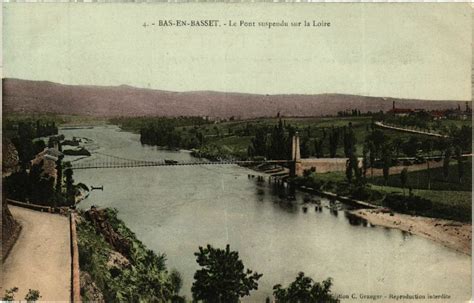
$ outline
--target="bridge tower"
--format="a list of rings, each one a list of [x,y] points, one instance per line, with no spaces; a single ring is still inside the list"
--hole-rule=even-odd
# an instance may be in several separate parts
[[[300,143],[299,136],[298,132],[296,132],[292,139],[292,151],[291,158],[292,156],[292,161],[290,164],[290,177],[294,177],[302,174],[301,156],[300,153]]]

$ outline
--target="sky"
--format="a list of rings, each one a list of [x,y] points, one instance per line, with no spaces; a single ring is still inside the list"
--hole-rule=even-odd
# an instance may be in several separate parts
[[[442,100],[471,100],[472,25],[470,6],[462,3],[454,4],[307,4],[262,3],[242,4],[204,3],[196,4],[154,4],[4,3],[3,21],[4,77],[34,80],[46,80],[66,84],[105,85],[124,85],[174,91],[198,91],[202,90],[270,94],[305,94],[338,93],[407,98]],[[263,27],[228,27],[229,20],[252,22],[278,21],[297,22],[330,22],[330,27],[282,27],[270,29]],[[220,20],[220,27],[163,27],[142,25],[169,19],[191,20],[212,19]]]

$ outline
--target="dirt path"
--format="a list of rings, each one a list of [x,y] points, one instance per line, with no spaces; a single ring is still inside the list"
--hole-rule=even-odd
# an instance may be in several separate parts
[[[375,122],[375,126],[376,125],[380,127],[395,130],[401,131],[418,134],[424,135],[437,137],[448,138],[448,136],[437,133],[418,130],[400,127],[398,126],[387,125],[381,122]]]
[[[371,224],[376,225],[399,229],[417,235],[424,237],[460,252],[471,255],[472,228],[471,224],[464,223],[448,220],[424,217],[395,213],[392,215],[379,209],[361,209],[352,211],[352,213],[366,220]]]
[[[54,301],[70,301],[71,269],[70,242],[70,232],[69,221],[67,217],[55,214],[44,213],[14,206],[9,206],[12,216],[23,226],[20,235],[3,265],[1,296],[3,296],[5,290],[16,286],[20,289],[15,298],[20,299],[24,298],[29,289],[40,290],[41,300]]]

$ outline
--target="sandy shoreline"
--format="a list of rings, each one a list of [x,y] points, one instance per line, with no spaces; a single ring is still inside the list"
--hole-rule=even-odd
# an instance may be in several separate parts
[[[385,212],[380,209],[360,209],[351,211],[351,213],[366,220],[373,225],[395,228],[413,234],[424,237],[441,244],[447,247],[468,255],[472,255],[471,247],[472,235],[472,224],[465,223],[449,220],[416,216],[397,213],[390,214],[390,212]]]

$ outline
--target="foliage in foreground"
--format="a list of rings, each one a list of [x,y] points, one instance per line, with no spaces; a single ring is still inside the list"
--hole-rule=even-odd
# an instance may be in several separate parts
[[[330,289],[332,285],[332,280],[329,278],[320,283],[315,281],[309,277],[306,277],[303,272],[300,272],[296,278],[295,281],[291,282],[287,288],[283,288],[281,284],[278,284],[273,287],[273,294],[277,303],[327,303],[333,303],[340,301],[332,295]]]
[[[87,288],[81,282],[81,296],[86,301],[97,300],[97,293],[89,293],[90,289],[100,289],[99,297],[106,302],[168,302],[177,303],[186,302],[185,298],[178,295],[182,285],[182,276],[176,271],[167,272],[164,254],[157,255],[145,247],[117,216],[117,210],[108,208],[96,212],[95,215],[105,215],[106,220],[97,225],[90,214],[82,213],[81,219],[77,226],[80,262],[81,271],[92,277],[93,287]],[[199,246],[199,251],[195,253],[197,263],[202,267],[195,272],[192,288],[193,302],[218,303],[228,303],[239,302],[240,298],[247,296],[254,290],[258,290],[258,281],[263,275],[245,268],[236,251],[231,251],[228,244],[225,249],[215,248],[208,244],[205,248]],[[274,295],[276,302],[285,303],[300,303],[339,302],[331,293],[332,280],[329,278],[320,283],[314,282],[310,277],[306,277],[300,272],[295,281],[285,289],[279,284],[274,286]],[[111,262],[111,255],[117,255],[119,250],[126,260],[118,263]],[[8,300],[18,289],[6,293],[4,300]],[[113,235],[120,234],[119,238],[110,239],[107,235]],[[128,249],[124,250],[120,245],[125,245]],[[99,225],[103,230],[95,229]]]
[[[176,272],[169,273],[166,268],[164,254],[157,255],[151,250],[147,249],[143,243],[137,239],[135,235],[117,216],[117,210],[106,209],[107,220],[112,226],[114,230],[130,243],[130,252],[127,258],[128,262],[122,266],[110,265],[110,254],[117,254],[117,249],[105,240],[104,236],[95,229],[94,225],[83,217],[78,226],[78,240],[81,271],[89,273],[97,287],[101,291],[105,301],[110,302],[124,301],[131,302],[179,302],[184,299],[177,295],[182,285],[180,274]],[[82,288],[80,293],[85,301],[91,300]]]
[[[229,245],[227,245],[225,250],[217,248],[207,245],[207,248],[199,247],[199,252],[195,253],[197,263],[202,267],[194,275],[195,280],[192,286],[193,299],[211,303],[229,303],[238,302],[240,297],[248,296],[252,290],[258,289],[258,281],[262,276],[262,274],[254,273],[250,269],[244,270],[243,262],[239,258],[238,252],[234,251],[230,251]]]

